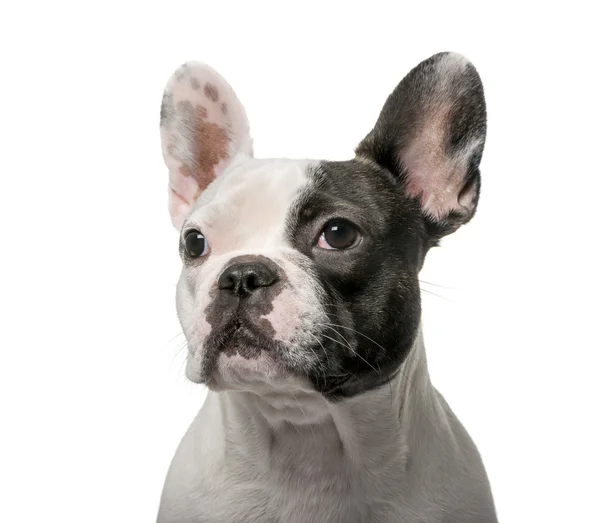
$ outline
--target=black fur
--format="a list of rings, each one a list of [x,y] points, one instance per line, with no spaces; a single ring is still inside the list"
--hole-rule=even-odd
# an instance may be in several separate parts
[[[470,220],[474,214],[479,196],[480,178],[479,168],[486,131],[486,114],[481,81],[473,66],[447,53],[440,53],[423,62],[409,73],[388,98],[374,128],[357,148],[357,159],[344,162],[323,162],[312,174],[311,183],[300,197],[288,220],[289,242],[312,261],[311,272],[315,273],[326,294],[327,323],[334,325],[323,328],[321,342],[326,352],[322,359],[320,370],[310,375],[315,387],[332,400],[353,395],[386,383],[398,372],[417,336],[421,310],[418,276],[428,250],[444,236]],[[407,196],[406,186],[411,174],[402,160],[419,131],[441,122],[436,138],[441,146],[431,153],[442,154],[451,159],[467,150],[471,153],[464,172],[456,182],[456,203],[463,191],[475,188],[473,200],[436,219],[422,211],[420,198]],[[345,251],[329,251],[318,248],[314,241],[328,221],[335,218],[347,219],[359,228],[363,239],[358,245]],[[441,115],[445,116],[432,123],[428,117]]]
[[[355,160],[343,162],[324,162],[313,172],[311,182],[299,199],[288,220],[288,237],[293,246],[312,261],[312,269],[326,293],[327,322],[335,327],[325,327],[320,341],[328,353],[322,357],[321,371],[310,376],[316,388],[332,399],[356,394],[385,383],[396,372],[415,341],[420,315],[420,300],[418,276],[427,248],[427,235],[418,205],[413,199],[406,198],[401,184],[383,168]],[[342,251],[327,251],[316,246],[315,239],[328,221],[335,218],[343,218],[357,225],[362,239],[355,247]]]
[[[432,244],[436,244],[440,238],[454,231],[473,217],[478,201],[481,182],[479,168],[486,136],[486,110],[482,82],[474,66],[468,62],[464,69],[451,74],[440,67],[440,63],[449,57],[451,53],[438,53],[421,63],[409,72],[387,99],[375,126],[356,149],[356,154],[371,159],[394,174],[404,184],[411,175],[403,163],[403,155],[409,148],[416,133],[431,124],[426,120],[431,111],[443,106],[449,108],[445,120],[444,133],[440,137],[440,145],[448,157],[453,157],[473,143],[478,143],[471,153],[467,170],[464,174],[462,186],[464,190],[470,186],[475,186],[476,195],[472,205],[453,212],[437,220],[424,216],[427,230]]]

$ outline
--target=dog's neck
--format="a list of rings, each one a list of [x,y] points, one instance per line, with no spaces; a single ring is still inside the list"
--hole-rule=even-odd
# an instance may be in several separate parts
[[[262,466],[274,457],[276,462],[294,461],[285,465],[308,467],[325,463],[329,468],[350,467],[358,470],[367,463],[384,466],[395,463],[401,464],[408,449],[416,443],[417,425],[428,422],[423,417],[436,410],[432,404],[437,401],[429,379],[422,335],[420,330],[414,345],[396,377],[387,384],[377,389],[334,403],[328,402],[319,394],[302,388],[259,395],[251,392],[227,391],[211,394],[218,404],[229,448],[244,460]]]

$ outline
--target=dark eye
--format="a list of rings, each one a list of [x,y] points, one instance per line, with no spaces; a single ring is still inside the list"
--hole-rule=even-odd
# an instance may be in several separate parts
[[[205,237],[198,230],[192,230],[186,233],[184,242],[186,251],[189,256],[193,258],[196,258],[207,255],[210,251],[210,249]]]
[[[321,248],[332,250],[340,250],[347,249],[355,245],[359,237],[356,227],[351,223],[344,220],[334,220],[326,225],[318,241],[317,246]]]

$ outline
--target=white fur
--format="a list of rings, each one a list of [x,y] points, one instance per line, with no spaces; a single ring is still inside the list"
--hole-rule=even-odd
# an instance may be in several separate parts
[[[205,405],[181,443],[167,479],[159,516],[159,523],[219,521],[231,523],[255,522],[318,523],[350,523],[366,521],[398,521],[382,518],[394,508],[392,491],[402,488],[402,477],[394,477],[393,469],[402,469],[406,458],[406,446],[398,438],[401,421],[397,415],[401,408],[398,395],[390,396],[390,390],[370,393],[357,399],[337,405],[329,403],[305,384],[287,381],[281,385],[270,383],[246,393],[232,392],[210,393]]]
[[[234,257],[251,254],[265,256],[279,265],[286,277],[288,286],[275,300],[273,312],[265,316],[275,330],[275,339],[286,343],[288,359],[307,358],[306,354],[300,353],[298,347],[310,342],[318,332],[318,325],[325,317],[319,299],[320,291],[316,283],[292,261],[301,257],[300,253],[292,249],[285,235],[286,217],[292,204],[302,188],[307,184],[307,171],[313,162],[307,161],[275,160],[265,161],[239,157],[205,191],[194,206],[183,227],[183,234],[190,229],[201,230],[212,250],[201,266],[183,267],[177,290],[179,317],[188,342],[189,354],[186,371],[189,380],[199,381],[204,353],[202,344],[211,331],[211,326],[206,320],[206,309],[211,303],[210,293],[224,268]]]
[[[402,371],[390,385],[337,404],[330,403],[300,380],[285,378],[257,381],[226,392],[210,392],[205,404],[182,441],[171,466],[164,489],[158,523],[252,523],[396,523],[400,521],[436,521],[444,515],[428,508],[427,496],[452,502],[459,492],[466,490],[476,495],[480,486],[470,485],[465,465],[479,459],[475,449],[447,406],[431,386],[426,367],[423,342],[420,335]],[[465,512],[465,521],[489,522],[489,514],[472,520],[472,514]],[[421,482],[431,475],[435,477],[428,490],[423,490]],[[458,451],[458,439],[462,448],[475,454],[462,456]],[[239,379],[248,379],[253,369],[248,373],[239,373]]]

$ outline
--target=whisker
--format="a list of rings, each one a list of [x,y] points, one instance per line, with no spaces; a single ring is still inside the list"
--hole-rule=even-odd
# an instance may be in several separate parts
[[[362,333],[356,330],[341,325],[333,324],[321,324],[330,328],[337,334],[343,338],[343,337],[334,327],[338,327],[345,328],[354,332],[362,336],[370,341],[385,351],[384,347]],[[379,364],[377,361],[378,370],[373,367],[366,359],[361,356],[354,350],[348,345],[348,347],[355,355],[359,357],[364,361],[376,372],[381,376],[381,369]],[[347,344],[349,342],[346,340]]]
[[[454,288],[438,284],[419,279],[418,281],[425,284],[441,288],[452,290],[454,290]]]
[[[182,330],[181,332],[180,332],[171,338],[168,343],[172,343],[176,338],[183,335],[184,334]]]
[[[326,381],[326,370],[322,362],[321,363],[318,356],[316,353],[313,348],[309,346],[310,350],[312,351],[315,356],[316,360],[320,362],[323,373],[324,382],[325,386],[327,386]],[[329,364],[330,364],[329,358],[328,354],[323,345],[320,341],[317,336],[316,336],[310,332],[307,333],[312,336],[319,344],[325,354]]]
[[[349,348],[350,348],[350,343],[345,337],[341,335],[341,333],[331,326],[326,324],[323,324],[323,327],[324,326],[331,329],[347,343]]]
[[[451,303],[456,304],[454,301],[449,298],[446,297],[433,292],[428,290],[424,288],[421,288],[421,291],[427,292],[427,293],[445,300],[450,302]]]
[[[383,346],[371,338],[367,336],[361,332],[356,330],[349,327],[344,326],[336,324],[324,323],[318,324],[322,326],[335,327],[340,327],[351,331],[361,336],[370,341],[380,348],[384,351],[387,350]],[[406,375],[403,369],[401,367],[398,372],[407,379]],[[379,371],[375,371],[381,376],[381,369],[378,361],[377,363],[376,361]],[[336,329],[332,329],[340,336],[343,336]],[[360,357],[355,350],[353,352]],[[360,358],[366,361],[363,357]],[[373,369],[372,365],[368,364],[372,367]],[[390,386],[391,389],[391,383]]]
[[[380,369],[378,370],[369,362],[351,347],[349,345],[345,345],[338,340],[336,340],[324,334],[321,335],[343,346],[348,348],[354,355],[358,357],[368,365],[376,372],[381,375],[381,373]],[[336,332],[335,329],[331,329]]]
[[[353,332],[361,336],[370,341],[378,347],[385,351],[386,349],[376,341],[357,330],[341,325],[329,323],[324,323],[320,325],[326,326],[337,327],[345,329]]]
[[[188,346],[187,340],[177,348],[176,349],[174,353],[171,361],[171,365],[173,365],[177,359],[181,356],[187,348]],[[179,366],[178,372],[181,373],[186,362],[185,356]]]
[[[314,338],[315,338],[323,350],[323,351],[325,354],[329,365],[331,365],[331,363],[329,359],[329,355],[320,341],[317,336],[311,333],[308,333]],[[314,349],[313,352],[314,354]],[[316,352],[315,355],[316,357]]]
[[[326,306],[331,307],[345,307],[348,305],[342,304],[325,303],[322,305]]]
[[[324,334],[322,334],[322,336],[335,342],[347,348],[352,352],[354,353],[355,352],[354,350],[349,344],[345,345],[341,342]],[[331,327],[327,327],[329,328],[335,332],[337,333],[337,331]]]

